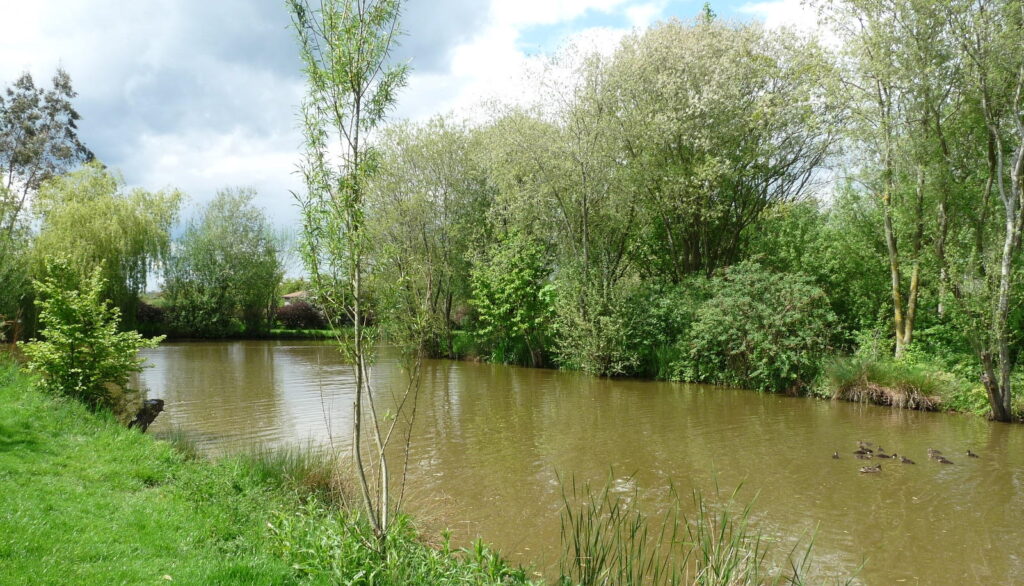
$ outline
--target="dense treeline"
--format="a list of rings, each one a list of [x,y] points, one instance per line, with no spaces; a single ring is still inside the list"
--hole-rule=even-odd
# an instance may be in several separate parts
[[[627,36],[611,54],[565,51],[553,59],[534,106],[492,106],[485,120],[469,123],[449,115],[421,123],[398,123],[375,134],[359,169],[360,198],[350,217],[359,225],[360,322],[402,327],[428,353],[617,375],[732,384],[777,391],[847,393],[869,386],[880,400],[901,403],[873,373],[934,374],[913,389],[956,409],[987,410],[1002,421],[1019,412],[1013,390],[1021,327],[1019,253],[1024,215],[1024,17],[1019,1],[838,0],[820,6],[821,22],[837,41],[827,46],[800,34],[722,21],[708,11],[692,22],[668,21]],[[247,191],[226,191],[192,221],[176,243],[169,238],[183,195],[127,189],[117,176],[97,163],[77,137],[70,79],[59,71],[50,90],[37,89],[26,74],[0,98],[0,314],[31,323],[32,278],[41,279],[46,257],[65,256],[83,278],[101,263],[106,293],[131,323],[135,315],[161,322],[156,331],[214,335],[265,331],[280,290],[279,244]],[[166,279],[165,309],[138,305],[139,294],[158,268]],[[296,324],[320,318],[314,307],[284,316]],[[313,301],[328,305],[327,291],[313,291]],[[336,240],[346,246],[352,235],[341,229]]]
[[[821,17],[841,39],[837,52],[793,33],[719,21],[710,12],[692,22],[668,21],[628,36],[611,55],[563,53],[554,63],[536,106],[495,108],[486,122],[469,124],[450,117],[393,126],[378,138],[379,163],[365,207],[381,282],[405,284],[432,316],[422,346],[435,354],[579,369],[599,375],[646,376],[790,391],[811,390],[831,355],[851,354],[914,372],[929,368],[944,382],[916,391],[945,393],[948,406],[976,409],[981,392],[997,420],[1012,418],[1012,378],[1020,329],[1017,276],[1024,187],[1024,39],[1019,2],[930,2],[849,0],[824,6]]]

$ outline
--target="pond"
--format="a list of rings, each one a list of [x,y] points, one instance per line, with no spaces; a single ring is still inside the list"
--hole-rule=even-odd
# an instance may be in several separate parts
[[[514,561],[548,571],[558,563],[562,479],[613,481],[617,490],[638,494],[649,513],[667,508],[673,487],[687,505],[692,490],[728,493],[740,486],[740,499],[755,499],[753,523],[787,552],[799,539],[814,538],[813,564],[819,577],[856,575],[863,583],[1007,583],[1024,577],[1024,427],[990,423],[978,417],[902,411],[706,386],[595,378],[576,373],[431,359],[424,364],[409,470],[410,512],[434,527],[449,526],[458,544],[480,536]],[[313,341],[170,342],[143,353],[151,365],[138,380],[150,398],[164,398],[167,408],[150,430],[182,429],[206,452],[214,455],[247,449],[254,444],[347,446],[351,436],[352,380],[335,347]],[[379,390],[400,384],[404,377],[393,354],[383,347],[372,375]],[[852,455],[860,439],[913,458],[915,466],[891,460],[860,461]],[[942,450],[955,464],[943,465],[928,460],[927,448]],[[860,474],[859,467],[883,462],[880,474]],[[968,448],[981,455],[977,460],[964,455]]]

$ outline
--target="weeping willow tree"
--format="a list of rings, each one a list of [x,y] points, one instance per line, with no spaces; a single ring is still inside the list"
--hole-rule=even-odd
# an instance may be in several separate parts
[[[381,123],[395,100],[395,92],[405,84],[407,67],[389,64],[389,56],[398,35],[399,0],[323,0],[315,5],[308,0],[288,0],[293,24],[299,41],[307,82],[307,93],[302,109],[306,147],[301,169],[307,192],[296,195],[303,215],[303,256],[316,297],[354,370],[355,388],[353,411],[353,456],[364,506],[375,534],[382,537],[393,518],[390,484],[391,478],[386,450],[400,417],[379,412],[377,398],[370,385],[369,366],[373,337],[368,326],[366,197],[369,181],[377,169],[379,157],[369,144],[369,136]],[[409,388],[397,402],[399,415],[409,395]],[[353,324],[350,332],[338,329],[343,321]],[[367,446],[364,436],[371,438]]]
[[[84,281],[96,267],[102,267],[100,278],[107,283],[102,293],[120,309],[126,326],[133,326],[139,294],[143,292],[150,272],[164,260],[170,249],[170,230],[177,216],[183,195],[176,191],[151,192],[140,189],[126,190],[123,180],[97,163],[91,163],[74,172],[52,179],[41,186],[34,205],[40,227],[32,252],[35,273],[43,277],[46,258],[60,256],[66,259],[71,270]]]

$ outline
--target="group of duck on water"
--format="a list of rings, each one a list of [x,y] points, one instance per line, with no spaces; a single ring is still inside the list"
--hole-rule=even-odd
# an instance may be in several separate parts
[[[880,447],[875,448],[870,442],[858,441],[858,449],[853,452],[854,456],[859,459],[868,459],[877,458],[897,460],[904,464],[917,464],[912,460],[896,453],[888,454],[884,453],[884,448]],[[942,455],[940,451],[930,448],[927,451],[929,459],[942,464],[953,464],[953,462]],[[881,464],[873,466],[865,466],[860,468],[860,473],[877,473],[881,471]],[[968,449],[965,455],[971,458],[979,458],[979,456]],[[839,452],[833,452],[832,459],[840,459]]]

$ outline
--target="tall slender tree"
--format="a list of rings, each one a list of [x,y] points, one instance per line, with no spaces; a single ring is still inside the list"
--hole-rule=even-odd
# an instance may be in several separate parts
[[[977,0],[958,4],[951,12],[968,65],[969,90],[980,107],[985,130],[989,165],[983,195],[994,190],[1002,207],[1001,251],[991,257],[999,259],[987,286],[990,322],[976,345],[983,370],[982,379],[989,397],[993,418],[1000,421],[1009,421],[1013,418],[1011,374],[1016,360],[1010,321],[1019,254],[1024,226],[1024,4],[1017,0]]]
[[[395,101],[395,93],[406,81],[407,66],[391,63],[389,57],[399,34],[400,0],[321,0],[316,6],[308,0],[288,0],[288,5],[300,46],[307,82],[307,93],[302,109],[306,148],[301,170],[307,191],[296,195],[303,214],[303,255],[317,298],[335,332],[344,317],[352,323],[351,334],[339,339],[353,367],[355,382],[353,429],[353,451],[363,502],[375,534],[383,536],[392,518],[389,463],[385,452],[399,418],[387,418],[378,410],[368,374],[372,338],[367,326],[367,303],[365,281],[367,271],[365,206],[368,181],[377,169],[378,157],[368,140]],[[364,452],[364,433],[372,437],[371,462],[367,462]],[[408,389],[398,405],[402,406],[409,395]],[[368,426],[363,412],[369,415]]]

